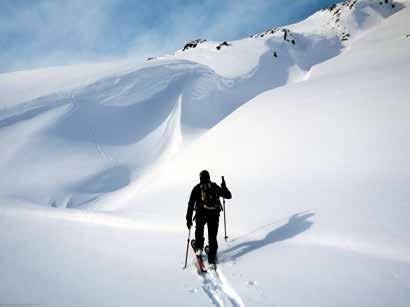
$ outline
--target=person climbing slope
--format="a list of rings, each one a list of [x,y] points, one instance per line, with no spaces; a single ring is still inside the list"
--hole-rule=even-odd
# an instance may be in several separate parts
[[[192,219],[194,210],[197,212],[194,218],[196,223],[195,234],[194,248],[198,256],[202,256],[204,244],[204,227],[207,223],[209,244],[208,259],[210,269],[216,269],[216,256],[218,247],[217,238],[220,212],[222,208],[219,197],[229,199],[233,198],[231,192],[228,190],[224,180],[220,186],[210,180],[210,173],[206,170],[200,171],[200,183],[195,186],[192,191],[189,199],[186,216],[186,221],[188,229],[190,229],[192,225]]]

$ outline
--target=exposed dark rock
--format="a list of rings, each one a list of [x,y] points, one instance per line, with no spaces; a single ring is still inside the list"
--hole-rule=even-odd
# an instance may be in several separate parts
[[[253,35],[252,34],[251,38],[260,38],[265,36],[269,34],[273,34],[280,30],[280,28],[274,27],[274,28],[267,30],[264,32],[259,34]]]
[[[278,57],[277,52],[275,50],[273,54],[274,57]]]
[[[393,8],[397,7],[396,6],[393,2],[392,0],[385,0],[383,1],[379,1],[379,5],[387,4],[391,3],[391,7]]]
[[[350,35],[351,34],[343,32],[342,34],[341,41],[347,41],[349,39]]]
[[[326,11],[330,12],[332,16],[331,16],[334,22],[334,26],[335,26],[340,29],[340,24],[341,18],[345,8],[350,8],[348,9],[352,10],[358,0],[347,0],[342,3],[338,4],[334,4],[332,5],[326,9],[325,9],[321,11]],[[331,29],[334,29],[333,25]],[[384,0],[379,0],[382,1],[386,1]]]
[[[225,41],[221,43],[215,48],[218,50],[219,50],[224,46],[230,46],[232,45],[227,42]]]
[[[206,42],[206,39],[195,39],[197,40],[193,40],[187,43],[182,50],[183,51],[184,51],[191,48],[196,48],[198,44],[205,42]]]
[[[153,60],[156,58],[154,57],[148,57],[146,60],[148,61]]]
[[[326,9],[323,10],[327,10],[331,12],[332,11],[336,8],[336,4],[333,4]]]
[[[265,36],[274,34],[279,31],[283,33],[283,39],[286,41],[295,45],[295,40],[291,37],[293,36],[291,31],[285,28],[281,28],[275,27],[273,28],[268,30],[262,33],[251,36],[251,38],[261,38]]]
[[[287,30],[283,29],[284,35],[284,40],[287,40],[287,33],[288,35]]]
[[[351,1],[348,5],[350,10],[352,9],[357,2],[357,0],[353,0],[355,1]]]

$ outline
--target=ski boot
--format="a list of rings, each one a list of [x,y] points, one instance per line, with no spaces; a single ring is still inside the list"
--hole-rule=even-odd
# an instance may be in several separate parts
[[[214,271],[218,270],[217,269],[217,267],[216,263],[209,263],[209,270]]]

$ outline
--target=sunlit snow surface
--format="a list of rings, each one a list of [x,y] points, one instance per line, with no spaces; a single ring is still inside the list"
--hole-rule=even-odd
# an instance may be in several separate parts
[[[196,47],[141,64],[117,63],[52,68],[0,75],[0,217],[0,265],[1,269],[0,304],[34,304],[55,306],[285,306],[408,306],[410,295],[409,185],[410,181],[409,105],[410,57],[410,11],[405,2],[363,1],[352,1],[333,9],[321,11],[301,23],[289,26],[286,40],[282,29],[233,42],[217,51],[217,42],[205,42]],[[224,243],[220,232],[219,273],[200,277],[189,259],[187,271],[182,269],[187,234],[184,221],[187,199],[200,170],[208,168],[217,183],[224,174],[234,197],[227,204],[229,241]]]

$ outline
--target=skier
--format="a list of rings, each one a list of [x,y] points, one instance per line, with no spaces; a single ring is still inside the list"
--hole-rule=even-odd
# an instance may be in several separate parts
[[[194,248],[198,257],[202,257],[202,253],[204,245],[204,227],[207,223],[209,246],[208,256],[209,268],[215,270],[216,268],[216,256],[218,247],[217,238],[220,212],[222,208],[219,198],[222,197],[228,199],[232,198],[231,192],[228,190],[224,181],[222,182],[221,187],[210,180],[210,173],[206,170],[200,171],[200,183],[195,186],[192,190],[188,204],[186,219],[188,229],[190,229],[192,225],[192,217],[194,209],[197,212],[194,218],[196,223]]]

